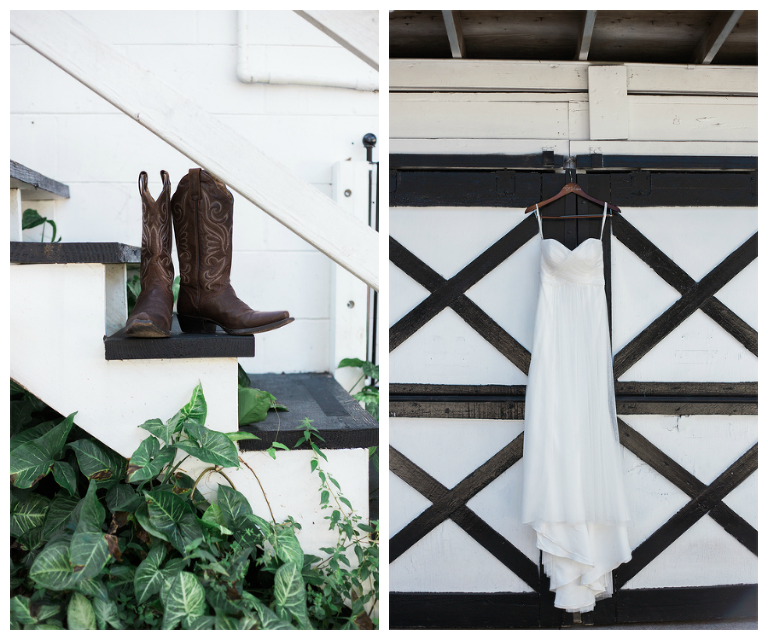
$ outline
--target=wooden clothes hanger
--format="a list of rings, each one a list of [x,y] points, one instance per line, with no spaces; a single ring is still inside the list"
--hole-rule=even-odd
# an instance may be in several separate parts
[[[546,200],[526,208],[525,213],[529,213],[535,210],[553,202],[571,193],[584,198],[594,203],[603,206],[607,204],[603,201],[599,200],[589,195],[577,183],[571,182],[564,185],[560,192],[554,196]],[[593,218],[603,218],[602,214],[596,215],[576,215],[554,216],[539,216],[543,219],[563,219],[576,218],[580,219]],[[618,213],[621,212],[620,208],[612,204],[608,203],[607,208]]]

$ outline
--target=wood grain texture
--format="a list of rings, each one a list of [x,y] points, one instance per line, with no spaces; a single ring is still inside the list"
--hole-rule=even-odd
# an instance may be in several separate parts
[[[462,169],[475,168],[505,170],[518,169],[536,169],[561,167],[565,157],[561,155],[555,155],[553,151],[546,151],[539,154],[526,154],[518,155],[496,154],[423,154],[393,153],[389,154],[390,170],[417,169],[421,170],[432,169]]]
[[[64,243],[10,242],[10,262],[20,264],[62,264],[83,263],[106,264],[140,264],[140,248],[115,242],[68,242]]]
[[[70,197],[69,186],[47,177],[10,159],[10,189],[20,189],[24,200],[37,200],[66,199]]]
[[[296,11],[297,14],[305,19],[377,71],[379,67],[379,10],[332,11],[314,10]]]

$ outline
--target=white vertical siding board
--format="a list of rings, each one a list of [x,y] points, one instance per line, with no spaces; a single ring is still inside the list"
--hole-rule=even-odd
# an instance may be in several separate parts
[[[390,498],[388,507],[387,528],[387,538],[392,537],[433,504],[420,493],[390,471],[389,476],[389,492]]]
[[[389,267],[389,326],[391,326],[427,298],[430,292],[390,262]]]
[[[20,189],[10,189],[9,221],[10,225],[10,231],[9,235],[10,241],[22,241],[22,205]]]
[[[600,66],[595,65],[588,68],[589,90],[590,140],[623,140],[628,138],[628,122],[627,71],[625,67],[620,65]]]
[[[758,265],[759,259],[758,257],[721,289],[717,293],[716,298],[724,304],[754,329],[758,330],[758,313],[759,299],[755,294],[758,290]]]

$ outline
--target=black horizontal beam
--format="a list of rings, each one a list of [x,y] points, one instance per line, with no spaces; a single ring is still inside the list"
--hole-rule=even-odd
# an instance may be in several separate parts
[[[731,403],[738,404],[759,402],[757,396],[654,396],[616,395],[616,402],[649,403]],[[406,401],[427,403],[432,402],[520,402],[525,400],[525,395],[415,395],[394,395],[390,394],[390,402],[406,402]]]
[[[758,167],[757,156],[689,156],[677,155],[581,154],[576,156],[576,169],[670,170],[697,171],[708,170],[755,171]],[[566,157],[552,152],[545,152],[537,154],[389,154],[390,169],[549,169],[553,170],[563,168]]]
[[[42,200],[61,199],[70,198],[69,186],[47,177],[12,160],[10,162],[10,189],[18,188],[24,191],[23,200]]]
[[[41,242],[19,242],[11,241],[10,246],[10,263],[21,264],[65,264],[84,263],[107,264],[140,264],[140,248],[117,242],[65,242],[61,243]]]
[[[390,169],[465,169],[469,168],[488,169],[549,169],[562,168],[565,158],[561,155],[555,155],[553,151],[547,151],[537,154],[510,155],[502,154],[389,154]]]

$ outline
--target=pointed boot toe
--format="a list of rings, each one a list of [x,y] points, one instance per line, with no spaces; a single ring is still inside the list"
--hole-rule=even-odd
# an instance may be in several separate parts
[[[267,332],[284,326],[294,321],[288,311],[284,311],[264,312],[251,310],[251,313],[241,318],[241,323],[248,326],[237,328],[231,328],[221,327],[228,333],[234,335],[246,335]]]
[[[261,333],[277,329],[293,322],[294,318],[289,316],[286,311],[286,316],[279,320],[274,321],[270,323],[256,327],[252,330],[242,331],[243,334],[252,334]],[[230,331],[234,335],[239,335],[240,333],[236,331]]]

